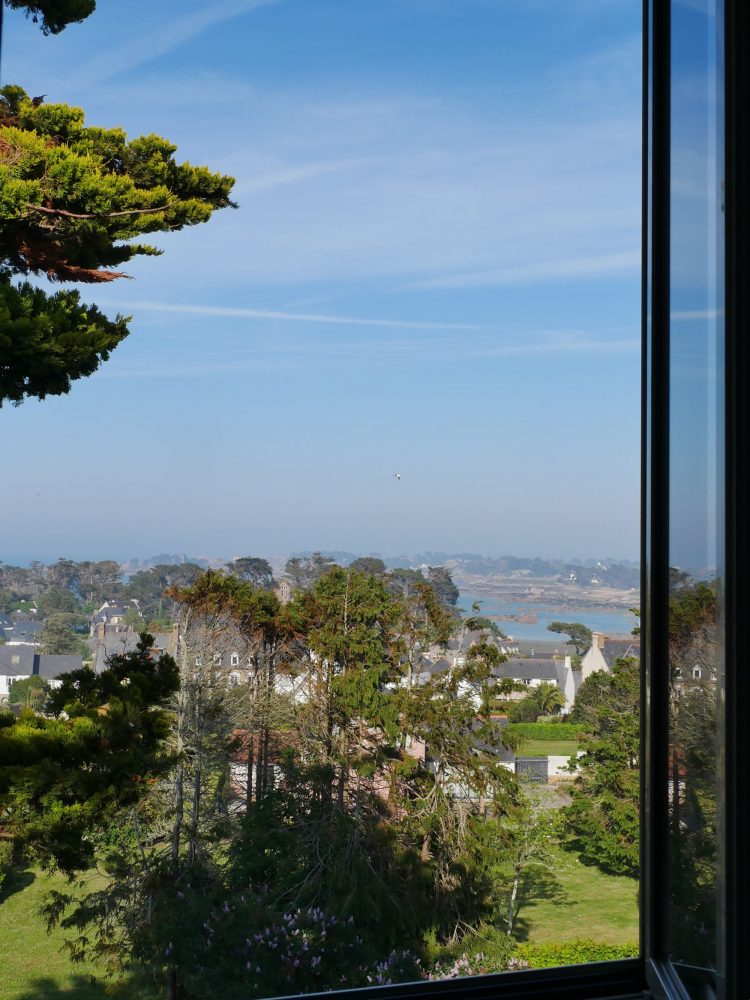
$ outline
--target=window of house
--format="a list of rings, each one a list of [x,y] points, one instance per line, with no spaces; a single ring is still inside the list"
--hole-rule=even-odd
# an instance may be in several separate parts
[[[235,666],[239,665],[239,654],[237,653],[232,653],[231,656],[231,666]]]

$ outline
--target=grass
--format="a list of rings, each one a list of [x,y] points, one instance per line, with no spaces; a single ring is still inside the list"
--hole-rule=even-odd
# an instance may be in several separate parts
[[[529,740],[522,744],[516,755],[520,756],[546,756],[550,755],[569,756],[575,754],[578,749],[578,744],[574,741],[555,741]]]
[[[3,943],[0,993],[4,1000],[103,1000],[109,996],[106,990],[107,982],[101,970],[94,965],[72,963],[63,949],[65,933],[58,928],[49,935],[38,911],[48,892],[53,889],[64,891],[68,885],[63,877],[32,870],[15,869],[8,876],[0,889],[0,939]],[[125,994],[131,1000],[150,1000],[134,989]]]
[[[504,968],[509,955],[514,954],[528,961],[536,968],[636,955],[638,951],[639,921],[637,898],[638,883],[630,878],[606,875],[596,868],[581,864],[576,853],[557,846],[552,849],[552,869],[534,868],[527,873],[520,890],[520,904],[511,939],[506,938],[504,925],[485,926],[472,938],[442,949],[435,948],[436,958],[454,960],[462,954],[482,953],[487,971]],[[620,949],[621,954],[606,954],[606,947]]]
[[[637,941],[639,934],[639,919],[637,898],[638,882],[628,877],[607,875],[597,868],[581,864],[576,853],[557,847],[553,853],[553,870],[534,869],[527,875],[522,891],[522,902],[517,919],[514,938],[536,944],[572,941],[578,938],[585,938],[608,944],[622,944]]]
[[[604,944],[621,945],[638,942],[637,882],[630,878],[606,875],[596,868],[582,865],[574,852],[554,847],[551,870],[535,868],[527,873],[521,889],[521,903],[513,935],[514,940],[535,945],[564,944],[584,938]],[[15,870],[0,889],[0,940],[4,943],[0,992],[4,1000],[109,1000],[106,978],[96,965],[73,965],[62,948],[65,933],[57,929],[48,935],[38,910],[49,889],[64,889],[66,883],[61,876],[32,871]],[[480,946],[490,956],[495,942],[498,948],[508,948],[502,928],[495,928]],[[118,996],[124,1000],[156,1000],[126,984]]]

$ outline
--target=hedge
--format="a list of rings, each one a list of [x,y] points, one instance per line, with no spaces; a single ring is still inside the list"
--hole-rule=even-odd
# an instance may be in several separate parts
[[[507,727],[507,731],[517,734],[527,739],[546,741],[576,740],[583,728],[578,724],[572,723],[510,723]]]
[[[518,944],[513,950],[513,958],[527,962],[529,968],[546,968],[603,961],[607,961],[637,957],[639,953],[639,945],[635,942],[620,945],[606,944],[587,939],[577,939],[571,942],[542,944]]]

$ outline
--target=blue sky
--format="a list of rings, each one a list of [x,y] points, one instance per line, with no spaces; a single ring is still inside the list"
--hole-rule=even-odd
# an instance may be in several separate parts
[[[70,396],[0,410],[6,477],[0,508],[7,531],[1,559],[129,557],[167,551],[230,555],[318,548],[389,553],[428,550],[636,558],[638,548],[640,139],[640,3],[630,0],[130,0],[126,5],[100,0],[95,16],[55,38],[45,38],[19,15],[7,17],[2,76],[34,93],[85,107],[88,122],[165,135],[178,144],[180,157],[235,175],[238,210],[221,212],[210,224],[161,239],[164,255],[129,267],[134,278],[83,294],[112,312],[133,314],[132,333],[97,375],[75,384]]]

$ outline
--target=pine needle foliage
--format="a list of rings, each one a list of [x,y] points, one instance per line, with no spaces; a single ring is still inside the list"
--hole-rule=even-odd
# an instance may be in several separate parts
[[[110,321],[95,307],[81,304],[77,292],[50,295],[26,283],[12,284],[15,277],[41,276],[52,282],[106,283],[128,275],[117,268],[136,257],[160,255],[160,249],[138,239],[147,234],[170,232],[208,221],[215,210],[234,205],[229,196],[235,179],[175,160],[176,146],[156,134],[129,139],[123,129],[86,126],[82,109],[30,99],[21,86],[9,85],[0,89],[0,406],[5,400],[17,405],[25,398],[67,393],[73,380],[92,374],[128,334],[127,320],[121,315]]]
[[[97,0],[36,0],[32,3],[27,0],[5,0],[6,5],[11,9],[26,11],[27,16],[40,25],[43,34],[57,34],[64,30],[69,24],[83,22],[95,9]]]

